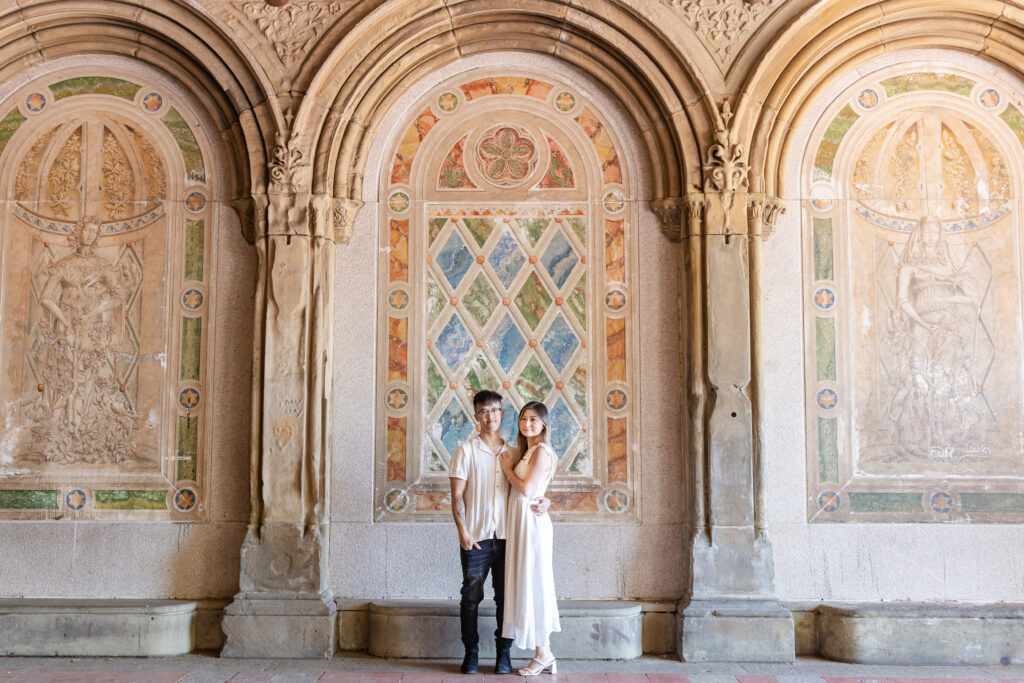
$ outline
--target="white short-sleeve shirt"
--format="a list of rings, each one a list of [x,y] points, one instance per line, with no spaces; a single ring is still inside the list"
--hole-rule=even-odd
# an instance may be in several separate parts
[[[476,434],[460,445],[450,461],[449,477],[467,481],[464,496],[466,512],[465,526],[467,532],[477,540],[496,538],[505,539],[505,517],[509,486],[508,481],[501,469],[497,456],[503,449],[514,455],[514,449],[503,442],[501,446],[494,451]]]

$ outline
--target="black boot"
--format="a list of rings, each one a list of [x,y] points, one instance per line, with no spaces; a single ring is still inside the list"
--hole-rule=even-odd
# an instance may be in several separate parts
[[[461,667],[461,673],[466,674],[475,674],[479,672],[478,651],[478,647],[475,646],[467,648]]]
[[[496,640],[496,658],[494,672],[496,674],[508,674],[512,672],[510,657],[510,650],[513,642],[512,639],[498,637]]]

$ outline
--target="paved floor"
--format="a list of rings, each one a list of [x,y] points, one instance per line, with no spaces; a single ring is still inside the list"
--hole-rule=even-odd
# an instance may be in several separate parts
[[[458,661],[383,660],[367,656],[349,655],[328,660],[254,660],[222,659],[212,655],[193,654],[179,657],[138,659],[116,658],[0,658],[0,680],[24,683],[78,682],[141,683],[314,683],[516,683],[524,680],[517,676],[483,675],[467,677],[458,673]],[[646,657],[629,661],[560,661],[558,676],[542,675],[537,683],[951,683],[1001,680],[1024,682],[1024,666],[926,666],[852,665],[804,657],[791,664],[686,663],[664,658]]]

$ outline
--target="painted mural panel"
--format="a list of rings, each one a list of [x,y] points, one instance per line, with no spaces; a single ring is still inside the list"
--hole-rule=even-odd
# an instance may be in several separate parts
[[[380,240],[390,247],[381,262],[381,347],[376,519],[397,521],[446,519],[449,506],[447,466],[453,453],[475,430],[471,397],[481,389],[496,390],[505,397],[502,435],[514,440],[518,409],[529,400],[548,404],[558,467],[552,495],[561,514],[637,519],[635,448],[636,441],[635,369],[627,360],[636,335],[634,297],[636,274],[631,191],[614,132],[589,102],[569,88],[532,76],[497,74],[439,88],[430,95],[397,144],[385,178]]]
[[[199,496],[203,476],[205,380],[208,374],[208,284],[203,277],[207,243],[206,185],[185,182],[187,172],[198,178],[202,155],[190,129],[187,136],[196,144],[189,159],[182,156],[170,130],[160,122],[168,103],[161,91],[120,78],[89,75],[36,84],[10,102],[3,136],[3,182],[10,200],[3,215],[2,330],[0,399],[6,412],[0,444],[0,491],[17,504],[0,507],[0,517],[47,518],[67,514],[82,518],[187,518],[203,514]],[[178,129],[189,124],[175,111]]]
[[[884,74],[852,87],[821,121],[819,143],[808,155],[806,227],[807,347],[813,358],[807,367],[809,441],[808,512],[810,521],[1004,521],[1024,519],[1024,508],[1006,507],[1003,496],[1024,491],[1024,435],[1022,380],[1021,216],[1018,202],[1024,156],[1018,134],[1016,93],[1004,86],[949,69]]]

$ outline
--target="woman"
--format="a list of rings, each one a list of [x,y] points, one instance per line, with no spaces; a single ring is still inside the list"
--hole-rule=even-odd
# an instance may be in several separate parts
[[[551,632],[560,630],[554,586],[552,556],[552,525],[548,515],[539,516],[530,510],[531,501],[543,495],[554,473],[556,460],[549,442],[548,411],[543,403],[529,402],[522,409],[519,417],[518,452],[523,455],[515,465],[506,450],[500,457],[500,464],[511,485],[506,520],[506,561],[503,636],[514,640],[516,646],[523,649],[535,648],[535,656],[528,666],[518,670],[521,676],[535,676],[548,669],[556,674],[556,660],[549,647]]]

